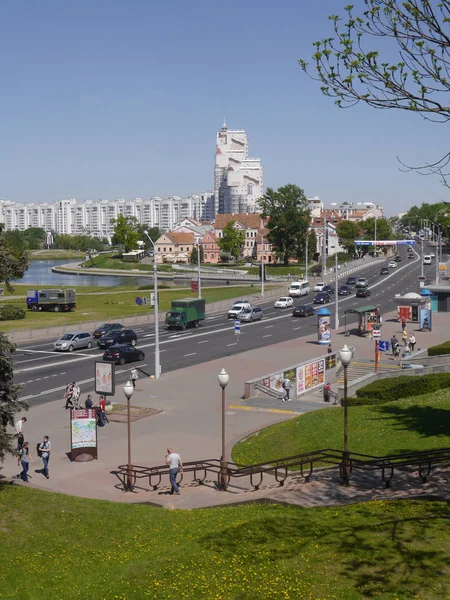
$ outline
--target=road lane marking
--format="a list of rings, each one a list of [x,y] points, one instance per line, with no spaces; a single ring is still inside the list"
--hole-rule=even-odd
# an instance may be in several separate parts
[[[227,344],[227,347],[233,346],[238,344],[236,343],[238,342],[233,342],[235,343]]]
[[[207,343],[210,341],[208,340],[205,340],[197,342],[198,344],[202,344]]]
[[[184,357],[187,357],[192,356],[198,354],[195,352],[191,353],[189,353],[184,355]]]
[[[272,337],[272,334],[268,334],[266,335],[261,336],[264,338]]]
[[[275,326],[273,325],[267,325],[269,326],[265,326],[265,328],[271,328]]]

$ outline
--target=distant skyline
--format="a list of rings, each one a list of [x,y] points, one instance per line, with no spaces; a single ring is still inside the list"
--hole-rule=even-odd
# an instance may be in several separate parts
[[[382,204],[388,216],[405,211],[414,204],[441,201],[450,195],[437,178],[401,172],[397,157],[410,164],[421,164],[439,157],[447,151],[442,125],[432,124],[415,115],[397,111],[378,111],[362,105],[342,111],[320,93],[320,85],[307,77],[297,64],[298,59],[311,57],[314,40],[333,35],[328,15],[343,12],[344,0],[320,0],[310,3],[287,0],[281,4],[248,0],[244,4],[230,0],[226,7],[202,1],[192,2],[150,3],[145,0],[109,0],[31,3],[3,0],[0,6],[0,39],[2,92],[0,99],[0,198],[21,202],[51,202],[70,197],[85,200],[177,195],[184,196],[213,189],[215,139],[225,116],[228,127],[247,130],[252,156],[261,157],[266,188],[296,183],[311,197],[318,195],[328,206],[333,202],[372,202]],[[356,0],[355,7],[364,5],[363,0]]]

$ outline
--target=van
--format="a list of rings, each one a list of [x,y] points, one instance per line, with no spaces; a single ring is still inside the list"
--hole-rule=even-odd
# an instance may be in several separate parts
[[[423,258],[423,264],[426,265],[431,265],[432,263],[432,259],[431,255],[424,255]]]
[[[289,297],[297,297],[306,296],[310,290],[309,281],[303,280],[301,281],[292,282],[289,288],[288,293]]]

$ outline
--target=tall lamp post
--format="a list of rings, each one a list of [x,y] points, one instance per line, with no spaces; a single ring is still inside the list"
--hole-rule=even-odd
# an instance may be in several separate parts
[[[156,250],[155,245],[153,241],[150,237],[147,230],[143,231],[153,246],[153,270],[154,292],[154,313],[155,341],[155,379],[160,378],[161,370],[160,360],[159,339],[159,320],[158,297],[157,267],[156,260]]]
[[[127,400],[127,427],[128,447],[127,470],[126,482],[125,487],[126,491],[132,491],[134,486],[133,485],[132,469],[131,452],[131,416],[130,401],[133,394],[134,389],[132,383],[129,381],[127,381],[123,388],[124,394]]]
[[[261,298],[264,298],[264,274],[265,276],[264,269],[264,234],[258,231],[257,233],[261,238]]]
[[[222,389],[222,453],[220,463],[220,488],[225,491],[227,490],[227,479],[226,472],[227,470],[225,456],[225,389],[229,381],[229,376],[223,367],[218,376],[218,382]]]
[[[341,478],[343,479],[345,486],[349,486],[350,473],[351,467],[348,446],[348,387],[347,370],[352,358],[352,351],[346,345],[340,350],[339,354],[341,362],[344,368],[344,445],[343,458],[341,466]]]
[[[197,238],[197,251],[198,257],[197,255],[198,261],[198,298],[201,298],[201,263],[200,248],[199,241]]]

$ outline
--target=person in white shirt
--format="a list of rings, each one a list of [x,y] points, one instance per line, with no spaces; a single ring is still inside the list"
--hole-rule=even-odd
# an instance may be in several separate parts
[[[130,375],[133,387],[135,390],[136,385],[136,381],[138,380],[139,375],[138,371],[134,366],[130,371]]]
[[[39,448],[40,454],[43,461],[43,473],[46,478],[49,479],[48,463],[49,463],[51,447],[51,443],[48,436],[44,436],[43,441],[40,443]]]
[[[177,476],[179,471],[183,471],[183,467],[180,455],[174,452],[172,448],[167,448],[167,452],[165,457],[165,461],[167,465],[169,465],[170,480],[171,486],[171,490],[170,494],[176,493],[174,494],[180,495],[179,487],[176,481]]]
[[[23,425],[27,420],[27,417],[23,417],[15,423],[15,429],[17,437],[17,451],[21,450],[22,447],[24,442]]]

